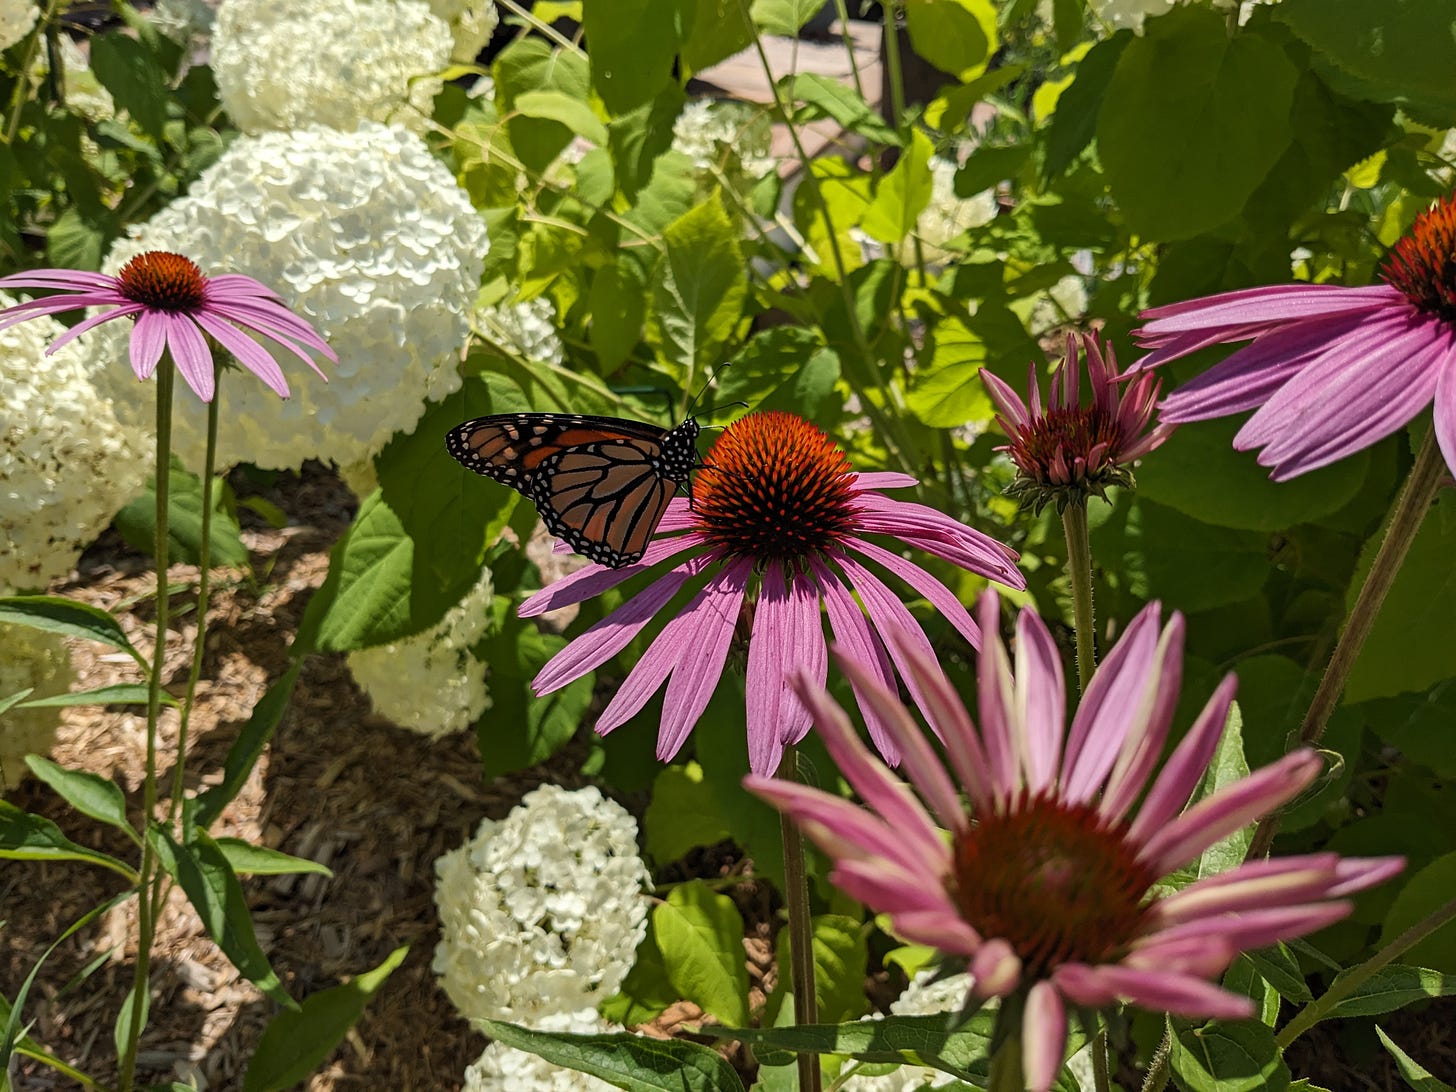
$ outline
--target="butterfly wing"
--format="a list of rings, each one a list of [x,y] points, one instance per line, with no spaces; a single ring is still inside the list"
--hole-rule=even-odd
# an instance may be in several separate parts
[[[447,451],[466,468],[500,482],[531,498],[538,468],[545,460],[573,447],[612,440],[659,444],[667,431],[659,426],[617,418],[590,415],[539,413],[515,413],[484,416],[460,424],[446,434]]]
[[[676,491],[677,483],[659,473],[660,452],[657,444],[646,441],[627,442],[615,440],[574,447],[541,463],[530,494],[549,532],[563,539],[577,552],[598,563],[615,568],[639,561]]]

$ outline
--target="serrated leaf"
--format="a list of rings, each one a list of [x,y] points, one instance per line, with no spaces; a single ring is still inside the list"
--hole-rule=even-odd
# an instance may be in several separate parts
[[[147,705],[149,698],[148,687],[142,684],[114,684],[86,691],[72,691],[22,702],[19,706],[26,708],[68,707],[84,705],[111,705],[116,704]],[[159,695],[160,703],[165,706],[178,707],[178,701],[163,690]]]
[[[51,787],[77,811],[99,821],[132,833],[132,829],[127,817],[125,796],[119,786],[110,780],[86,771],[66,769],[47,758],[37,755],[27,755],[25,761],[36,777]]]
[[[1242,954],[1240,958],[1248,961],[1265,981],[1287,1000],[1296,1004],[1307,1004],[1313,1000],[1313,996],[1295,959],[1287,947],[1281,943],[1268,948]]]
[[[589,93],[587,62],[578,52],[553,47],[539,38],[523,37],[511,42],[496,58],[492,70],[495,86],[495,104],[500,116],[507,118],[505,127],[512,151],[531,172],[542,172],[573,139],[573,127],[552,116],[534,115],[518,111],[518,97],[531,94],[556,93],[585,106]],[[536,100],[543,109],[567,112],[569,116],[579,116],[559,99]]]
[[[781,78],[780,87],[787,101],[804,104],[798,113],[799,122],[829,117],[847,130],[882,143],[898,146],[901,142],[898,134],[865,99],[839,80],[815,73],[801,73]]]
[[[1058,99],[1047,136],[1047,152],[1044,168],[1044,178],[1050,179],[1061,175],[1092,141],[1105,94],[1123,50],[1133,37],[1130,31],[1123,31],[1094,45],[1078,64],[1074,80]]]
[[[1394,1060],[1402,1078],[1409,1087],[1419,1092],[1456,1092],[1452,1086],[1437,1078],[1408,1055],[1377,1025],[1375,1030],[1380,1040]]]
[[[168,538],[172,560],[196,565],[199,561],[202,538],[203,493],[201,479],[174,461],[169,473]],[[213,509],[209,531],[209,559],[212,566],[245,567],[249,561],[248,551],[241,541],[239,524],[226,502],[229,495],[225,479],[214,479],[211,490]],[[156,538],[156,490],[152,479],[144,492],[116,514],[115,524],[129,544],[145,552],[154,553]]]
[[[1132,230],[1150,240],[1190,239],[1235,217],[1290,143],[1289,115],[1298,72],[1276,45],[1252,34],[1228,35],[1223,16],[1207,8],[1184,6],[1147,22],[1144,36],[1128,43],[1119,58],[1098,117],[1097,134],[1100,158],[1110,187]]]
[[[746,1023],[748,981],[743,944],[743,921],[731,899],[712,892],[701,880],[695,880],[673,887],[666,901],[653,908],[652,921],[672,984],[684,997],[725,1023],[739,1024]]]
[[[887,244],[899,243],[913,230],[920,215],[929,203],[933,188],[933,177],[928,166],[934,149],[928,137],[917,129],[891,171],[882,178],[867,209],[860,220],[860,227],[868,235]]]
[[[664,233],[664,254],[655,274],[647,323],[647,339],[665,361],[687,367],[689,383],[716,362],[716,353],[732,334],[741,317],[747,290],[746,270],[735,229],[724,208],[720,197],[716,194],[669,225]]]
[[[819,1020],[828,1023],[838,1023],[858,1018],[869,1010],[864,988],[868,958],[867,927],[857,919],[837,914],[815,915],[811,922],[814,965],[814,986]],[[790,967],[790,930],[784,929],[779,932],[776,957],[778,967]],[[781,978],[775,997],[791,996],[789,982]]]
[[[1325,1019],[1374,1016],[1401,1009],[1418,1001],[1442,997],[1456,996],[1456,975],[1445,974],[1426,968],[1401,965],[1391,965],[1384,968],[1358,987],[1355,993],[1341,1001],[1326,1015]]]
[[[146,671],[149,666],[128,639],[116,618],[100,608],[59,596],[19,596],[15,597],[0,597],[0,623],[25,626],[67,636],[96,641],[126,652]]]
[[[742,1092],[743,1085],[729,1063],[709,1048],[680,1039],[663,1040],[626,1034],[584,1035],[532,1031],[512,1024],[489,1020],[479,1020],[480,1028],[494,1039],[516,1049],[525,1050],[559,1066],[591,1074],[620,1088],[648,1092]]]
[[[1243,1021],[1236,1023],[1213,1022],[1197,1027],[1182,1027],[1173,1038],[1169,1060],[1180,1087],[1192,1092],[1283,1092],[1290,1084],[1290,1073],[1281,1056],[1272,1029],[1257,1021]]]
[[[1225,726],[1214,754],[1205,773],[1197,798],[1204,799],[1244,779],[1250,772],[1245,756],[1242,734],[1243,719],[1237,701],[1231,704]],[[1253,835],[1252,827],[1244,827],[1206,849],[1200,856],[1197,866],[1197,879],[1203,879],[1218,875],[1240,865],[1244,860]]]
[[[224,853],[202,829],[194,828],[192,838],[185,844],[178,843],[169,831],[153,824],[148,831],[148,839],[162,866],[183,890],[213,941],[236,968],[265,994],[288,1009],[295,1010],[299,1007],[282,985],[257,940],[242,888]]]
[[[319,863],[232,837],[220,837],[215,839],[215,843],[235,873],[242,875],[277,875],[309,873],[332,877],[331,870]]]
[[[354,978],[348,983],[312,994],[295,1010],[286,1009],[275,1016],[263,1033],[249,1061],[242,1092],[272,1092],[293,1087],[306,1079],[328,1056],[362,1015],[367,1003],[404,959],[409,950],[406,945],[394,951],[377,967]]]
[[[592,281],[588,300],[591,316],[591,324],[588,331],[590,343],[599,360],[599,369],[603,375],[609,375],[623,364],[641,339],[646,307],[645,300],[646,288],[635,260],[617,259],[599,269]]]
[[[823,8],[822,0],[752,0],[750,11],[753,22],[762,31],[768,34],[789,37],[797,37],[799,30]]]
[[[920,422],[934,428],[952,428],[974,421],[987,421],[993,416],[992,404],[978,375],[989,357],[986,343],[957,316],[947,315],[932,327],[933,348],[928,361],[916,370],[906,398],[906,405]]]
[[[0,800],[0,859],[27,860],[69,860],[98,865],[116,872],[134,884],[137,875],[128,865],[106,854],[87,849],[68,840],[56,824],[46,818],[26,812],[7,801]]]

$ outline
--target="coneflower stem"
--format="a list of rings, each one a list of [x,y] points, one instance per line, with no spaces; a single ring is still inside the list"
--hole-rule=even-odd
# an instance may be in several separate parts
[[[1068,553],[1068,572],[1072,591],[1079,691],[1085,691],[1096,666],[1091,557],[1087,516],[1085,504],[1069,503],[1061,512]]]
[[[118,1065],[118,1092],[131,1092],[139,1039],[147,1006],[151,948],[155,931],[153,892],[156,864],[148,829],[153,820],[157,801],[156,745],[168,623],[169,513],[171,416],[175,371],[171,357],[165,353],[157,368],[156,420],[155,517],[154,558],[156,573],[156,589],[153,660],[148,682],[145,771],[140,829],[142,852],[138,883],[138,936],[136,962],[124,1046]]]
[[[1428,430],[1401,491],[1393,505],[1381,545],[1355,601],[1308,710],[1297,733],[1291,737],[1286,752],[1301,746],[1312,746],[1320,740],[1344,690],[1350,672],[1370,632],[1393,582],[1448,471],[1432,426]],[[1248,860],[1266,856],[1278,828],[1278,815],[1268,815],[1260,823],[1249,846]]]
[[[1008,1026],[1015,1023],[1000,1041],[991,1057],[987,1083],[987,1092],[1026,1092],[1022,1069],[1022,1041],[1019,1023],[1007,1021]]]
[[[812,927],[808,901],[808,888],[802,833],[786,812],[780,812],[788,916],[790,967],[795,1024],[815,1024],[818,1018],[815,985]],[[804,1051],[797,1056],[798,1086],[801,1092],[820,1092],[822,1085],[818,1056]],[[797,780],[797,752],[792,748],[787,748],[777,775],[788,781]]]

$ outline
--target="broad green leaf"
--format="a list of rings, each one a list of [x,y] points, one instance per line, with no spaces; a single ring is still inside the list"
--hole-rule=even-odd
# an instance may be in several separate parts
[[[1190,239],[1235,217],[1291,141],[1289,115],[1298,72],[1276,45],[1254,34],[1228,34],[1223,15],[1206,8],[1185,5],[1147,22],[1144,36],[1126,44],[1107,89],[1097,124],[1099,152],[1108,183],[1132,230],[1151,240]]]
[[[649,921],[644,940],[638,947],[635,960],[617,995],[603,1002],[599,1007],[600,1014],[606,1019],[629,1028],[651,1021],[681,999],[678,992],[671,984],[664,958],[656,940],[655,931]]]
[[[1456,781],[1456,749],[1451,746],[1451,726],[1456,723],[1456,680],[1448,680],[1437,684],[1428,691],[1402,694],[1391,698],[1368,702],[1359,707],[1369,728],[1384,742],[1399,751],[1405,760],[1429,768],[1447,781]]]
[[[823,8],[822,0],[752,0],[750,11],[754,23],[763,33],[793,38],[797,36],[800,29]]]
[[[649,182],[636,194],[636,203],[623,217],[646,235],[652,236],[664,231],[668,225],[684,215],[692,208],[696,197],[695,174],[691,159],[682,153],[670,150],[655,158]]]
[[[672,765],[662,768],[653,785],[652,796],[643,819],[647,852],[659,863],[667,863],[678,859],[695,847],[712,845],[731,836],[732,832],[717,811],[712,789],[704,783],[702,767],[694,761],[682,766]]]
[[[628,200],[634,199],[639,190],[650,181],[656,161],[671,147],[673,139],[673,122],[681,112],[686,100],[685,92],[675,84],[669,84],[648,102],[611,119],[608,125],[608,144],[618,188]],[[592,308],[593,321],[600,318],[600,312]],[[639,324],[642,302],[638,300]],[[624,256],[617,261],[627,264]]]
[[[843,400],[836,389],[841,373],[837,354],[824,346],[817,332],[801,326],[780,326],[756,333],[732,360],[732,367],[723,367],[716,380],[717,400],[721,405],[736,400],[746,401],[757,411],[775,409],[798,413],[831,433],[844,414]]]
[[[1314,999],[1295,958],[1284,944],[1280,943],[1274,946],[1242,954],[1240,958],[1250,963],[1262,978],[1283,997],[1294,1004],[1306,1004]]]
[[[17,597],[0,597],[0,623],[26,626],[67,636],[100,642],[128,653],[145,670],[149,669],[147,663],[131,643],[115,617],[100,608],[58,596],[21,596]]]
[[[1375,1030],[1382,1043],[1395,1061],[1397,1068],[1406,1084],[1417,1092],[1456,1092],[1451,1085],[1437,1078],[1407,1054],[1377,1025]]]
[[[481,1028],[493,1039],[514,1048],[535,1054],[555,1065],[591,1074],[619,1088],[647,1092],[742,1092],[743,1085],[731,1065],[710,1048],[680,1039],[665,1040],[635,1036],[629,1033],[591,1035],[539,1032],[492,1020],[480,1020]]]
[[[1428,511],[1352,669],[1344,696],[1349,702],[1386,697],[1405,691],[1421,691],[1456,674],[1456,572],[1449,563],[1456,546],[1456,496],[1446,489]],[[1378,534],[1368,542],[1349,592],[1352,602],[1370,569],[1379,541]]]
[[[1234,1023],[1213,1022],[1197,1027],[1180,1027],[1173,1038],[1169,1061],[1180,1087],[1193,1092],[1283,1092],[1290,1084],[1290,1073],[1275,1042],[1273,1030],[1258,1021],[1247,1020]]]
[[[843,263],[845,270],[851,272],[864,265],[863,250],[852,233],[869,207],[871,178],[836,157],[822,157],[811,161],[808,176],[793,194],[794,221],[808,248],[806,259],[812,261],[818,271],[826,277],[837,278],[839,263]],[[837,250],[839,262],[833,258]]]
[[[1124,48],[1133,38],[1131,31],[1122,31],[1094,45],[1078,64],[1075,79],[1058,100],[1047,135],[1047,154],[1043,170],[1045,178],[1050,179],[1062,174],[1092,141],[1105,94]]]
[[[1243,740],[1243,722],[1239,704],[1235,701],[1231,704],[1224,730],[1195,798],[1202,799],[1212,796],[1248,776],[1249,768],[1245,755]],[[1252,838],[1252,827],[1245,827],[1205,850],[1200,857],[1197,866],[1197,879],[1205,879],[1230,870],[1243,862]]]
[[[485,662],[490,664],[492,705],[476,726],[484,776],[500,776],[546,761],[575,735],[590,704],[595,681],[591,673],[546,696],[536,697],[529,684],[546,662],[568,644],[561,635],[543,633],[532,623],[504,616],[481,647]]]
[[[681,46],[680,57],[686,75],[693,75],[722,61],[750,45],[754,39],[754,27],[749,18],[749,9],[739,0],[696,0],[691,6],[691,23],[689,31]]]
[[[69,707],[84,705],[146,705],[149,699],[148,686],[141,684],[114,684],[87,691],[74,691],[38,698],[20,703],[21,708]],[[176,707],[180,704],[173,696],[163,691],[159,694],[160,703],[165,706]]]
[[[934,149],[928,137],[917,129],[912,135],[911,143],[903,150],[893,169],[881,180],[872,200],[860,221],[860,227],[867,234],[887,244],[899,243],[913,230],[920,215],[930,201],[934,180],[928,165]]]
[[[954,179],[954,193],[963,198],[967,198],[997,185],[1004,180],[1016,177],[1031,157],[1032,147],[1029,143],[998,146],[984,146],[977,149],[956,173]]]
[[[98,865],[116,872],[134,884],[137,875],[128,865],[106,854],[84,848],[67,839],[56,824],[46,818],[26,812],[7,801],[0,800],[0,859],[27,860],[69,860]]]
[[[404,959],[409,949],[405,946],[396,949],[376,968],[355,977],[345,984],[320,991],[307,997],[296,1010],[286,1009],[275,1016],[263,1033],[249,1061],[242,1092],[273,1092],[298,1085],[317,1069],[362,1015],[367,1003]]]
[[[172,560],[195,564],[199,563],[202,538],[203,491],[200,477],[189,472],[174,460],[169,476],[168,539]],[[211,490],[213,509],[209,531],[209,558],[211,566],[244,567],[249,563],[249,555],[240,538],[240,528],[236,517],[229,509],[230,491],[224,478],[214,479]],[[116,514],[115,521],[117,528],[129,544],[145,552],[154,552],[156,531],[156,494],[154,480],[149,482],[145,492]]]
[[[1355,993],[1341,1001],[1327,1014],[1326,1019],[1374,1016],[1402,1009],[1419,1001],[1456,995],[1456,975],[1446,974],[1427,968],[1403,965],[1392,965],[1384,968],[1358,988]]]
[[[586,138],[599,147],[607,145],[607,128],[592,111],[587,102],[561,91],[551,90],[525,91],[515,96],[512,108],[522,116],[558,121],[573,133]]]
[[[592,85],[612,114],[622,114],[650,100],[670,80],[675,57],[688,34],[695,4],[692,0],[583,0],[583,27],[588,44]]]
[[[142,43],[119,30],[92,37],[90,44],[90,66],[103,86],[109,91],[117,106],[126,110],[141,129],[160,144],[163,139],[168,94],[167,75]]]
[[[133,834],[132,828],[127,818],[125,797],[120,787],[110,780],[86,771],[67,769],[40,755],[27,755],[25,761],[36,777],[51,787],[76,810],[92,818]]]
[[[234,741],[225,760],[222,781],[197,795],[194,822],[203,829],[210,827],[242,789],[287,709],[289,700],[305,659],[299,655],[286,673],[272,684],[255,705],[248,720]]]
[[[50,264],[57,268],[88,270],[98,270],[109,245],[119,232],[120,225],[104,214],[86,210],[78,205],[64,210],[46,232],[46,254]]]
[[[331,877],[331,870],[319,863],[232,837],[218,837],[214,842],[236,874],[243,875],[276,875],[310,873]]]
[[[652,921],[671,981],[683,997],[727,1024],[746,1023],[748,981],[743,944],[743,921],[731,899],[714,893],[701,881],[695,880],[673,887],[666,901],[653,908]]]
[[[948,314],[934,324],[928,335],[934,342],[928,361],[917,368],[906,396],[906,405],[920,422],[934,428],[952,428],[973,421],[987,421],[994,415],[992,404],[978,375],[988,356],[986,344],[958,317]]]
[[[236,968],[265,994],[288,1009],[295,1010],[299,1007],[279,981],[257,940],[242,888],[223,851],[203,830],[195,827],[190,841],[180,845],[167,830],[153,824],[148,831],[148,838],[162,866],[183,890],[213,941]]]
[[[1456,852],[1446,852],[1404,879],[1404,883],[1385,917],[1381,933],[1380,946],[1392,942],[1408,929],[1446,905],[1456,887]],[[1456,976],[1456,928],[1447,927],[1437,930],[1400,955],[1408,964],[1430,969]]]
[[[589,292],[590,326],[588,331],[591,347],[598,357],[599,369],[603,375],[609,375],[625,362],[641,338],[645,311],[645,287],[636,261],[618,258],[599,269],[593,279]]]
[[[899,136],[874,108],[849,86],[838,80],[816,73],[802,73],[781,78],[780,87],[787,101],[805,104],[797,113],[798,122],[828,117],[848,130],[880,143],[895,145],[901,144]]]
[[[834,914],[815,915],[811,921],[814,962],[814,982],[818,1019],[826,1023],[839,1023],[860,1017],[869,1010],[864,988],[868,957],[868,926],[855,918]],[[784,929],[779,932],[777,944],[777,966],[790,967],[790,930]],[[791,996],[791,984],[781,978],[774,996],[780,999]]]
[[[1138,523],[1128,529],[1141,542],[1141,556],[1151,596],[1165,600],[1169,606],[1191,613],[1250,598],[1261,589],[1270,569],[1266,536],[1257,532],[1216,527],[1186,517],[1173,510],[1141,499],[1136,504]]]
[[[345,651],[380,644],[410,632],[412,580],[415,544],[379,489],[364,499],[353,523],[331,553],[330,579],[338,566],[337,590],[319,628],[317,646],[321,651]]]
[[[1157,451],[1142,461],[1135,472],[1140,495],[1208,524],[1259,531],[1278,531],[1321,518],[1338,510],[1356,496],[1369,470],[1369,454],[1362,451],[1333,465],[1283,483],[1270,481],[1267,468],[1258,466],[1253,453],[1233,451],[1232,441],[1242,422],[1224,419],[1180,427]]]
[[[687,367],[688,387],[715,362],[720,348],[731,337],[741,317],[747,290],[746,268],[738,243],[738,233],[717,194],[670,224],[664,234],[665,254],[655,274],[647,323],[647,337],[664,361]]]
[[[582,121],[580,112],[565,104],[559,96],[578,102],[585,108],[589,85],[586,60],[577,52],[552,47],[540,38],[524,37],[515,40],[497,56],[492,68],[495,85],[495,103],[501,117],[505,118],[511,149],[529,171],[542,172],[572,140],[575,128],[552,114],[565,112],[576,121]],[[549,96],[536,101],[541,114],[526,113],[518,102],[519,97],[532,94]]]
[[[917,54],[940,70],[964,80],[977,74],[975,70],[989,59],[997,44],[996,12],[989,0],[906,0],[904,6],[907,29],[911,44]]]
[[[1441,125],[1456,123],[1456,88],[1449,77],[1456,68],[1456,40],[1451,31],[1456,22],[1456,0],[1287,0],[1274,14],[1341,69],[1363,79],[1369,97],[1417,106],[1427,115],[1434,110]]]

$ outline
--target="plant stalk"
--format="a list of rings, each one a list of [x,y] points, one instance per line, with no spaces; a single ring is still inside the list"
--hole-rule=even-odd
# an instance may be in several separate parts
[[[781,832],[784,861],[789,937],[790,967],[795,1023],[800,1025],[818,1023],[812,939],[812,925],[809,911],[807,878],[802,833],[785,812],[780,812]],[[798,1085],[801,1092],[820,1092],[822,1085],[818,1055],[806,1052],[797,1055]],[[795,780],[797,776],[797,752],[788,747],[777,775],[786,780]]]
[[[1096,666],[1091,555],[1087,514],[1085,504],[1070,503],[1061,512],[1068,553],[1068,570],[1072,592],[1079,691],[1085,692]]]

